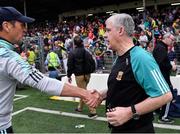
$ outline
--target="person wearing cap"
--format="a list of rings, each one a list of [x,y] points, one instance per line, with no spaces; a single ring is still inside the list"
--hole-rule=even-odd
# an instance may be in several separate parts
[[[98,93],[94,91],[94,92],[82,89],[60,81],[47,77],[43,74],[34,68],[29,65],[27,61],[23,60],[19,54],[14,51],[14,44],[18,44],[21,43],[23,37],[25,32],[26,32],[25,23],[30,23],[34,21],[34,19],[23,15],[13,7],[0,7],[0,86],[1,84],[0,91],[0,133],[2,134],[9,133],[13,133],[12,124],[11,120],[12,118],[11,114],[13,110],[13,99],[15,92],[16,86],[18,82],[25,84],[40,90],[41,91],[53,95],[70,96],[83,98],[88,106],[95,107],[97,104],[97,102],[100,97]]]
[[[111,70],[108,80],[108,90],[101,93],[106,99],[106,114],[108,123],[112,133],[154,133],[153,122],[153,115],[152,111],[171,101],[172,97],[169,86],[164,79],[162,74],[155,60],[151,54],[145,50],[138,46],[135,46],[132,39],[132,35],[135,27],[134,22],[131,16],[127,14],[123,13],[113,15],[106,20],[106,29],[105,38],[109,44],[109,48],[117,52],[118,55]]]

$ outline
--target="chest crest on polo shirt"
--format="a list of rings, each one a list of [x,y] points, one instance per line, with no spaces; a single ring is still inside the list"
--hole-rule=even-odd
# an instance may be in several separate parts
[[[122,71],[119,71],[117,75],[116,80],[120,81],[122,79],[123,73]]]

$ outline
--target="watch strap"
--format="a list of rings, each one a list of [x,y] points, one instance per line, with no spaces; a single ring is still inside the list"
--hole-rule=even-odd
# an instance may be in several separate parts
[[[133,114],[136,113],[136,110],[134,105],[131,105],[131,109]]]

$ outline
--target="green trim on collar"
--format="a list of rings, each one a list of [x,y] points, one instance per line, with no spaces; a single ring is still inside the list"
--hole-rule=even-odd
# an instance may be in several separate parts
[[[13,45],[10,43],[4,40],[0,39],[0,46],[3,47],[13,50],[15,48],[14,45]]]

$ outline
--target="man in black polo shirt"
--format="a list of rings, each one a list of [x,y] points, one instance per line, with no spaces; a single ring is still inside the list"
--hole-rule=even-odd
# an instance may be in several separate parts
[[[172,95],[168,85],[164,79],[156,62],[151,54],[147,52],[143,49],[137,46],[134,46],[132,38],[132,34],[134,30],[134,22],[131,16],[127,14],[117,14],[112,16],[106,20],[106,30],[105,37],[109,43],[109,48],[117,52],[118,56],[113,66],[110,74],[108,80],[108,91],[102,94],[106,99],[107,119],[112,133],[128,132],[128,133],[132,132],[137,133],[141,132],[148,133],[154,133],[153,123],[152,125],[153,116],[152,111],[158,108],[172,100]]]

